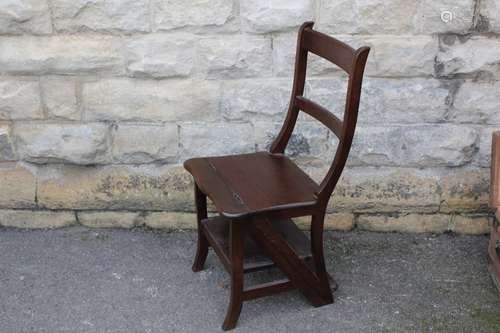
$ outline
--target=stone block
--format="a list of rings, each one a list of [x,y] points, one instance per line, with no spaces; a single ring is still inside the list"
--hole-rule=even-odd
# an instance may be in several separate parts
[[[64,211],[48,211],[26,210],[0,210],[0,225],[6,227],[11,227],[32,229],[51,228],[58,228],[72,225],[76,223],[76,217],[74,212]]]
[[[193,188],[191,176],[180,166],[166,166],[150,164],[152,165],[130,166],[123,165],[117,166],[87,166],[49,165],[41,167],[38,183],[37,194],[39,206],[49,209],[94,210],[138,210],[193,211]]]
[[[143,224],[143,219],[142,214],[138,212],[116,211],[78,211],[77,214],[78,222],[83,225],[88,227],[95,228],[130,228],[138,226]]]
[[[177,126],[175,124],[153,125],[140,125],[118,124],[114,126],[112,133],[113,138],[112,151],[112,157],[114,162],[119,163],[134,163],[138,164],[145,163],[165,161],[172,161],[176,159],[178,148]]]
[[[42,80],[42,88],[43,98],[47,115],[49,119],[68,120],[80,120],[81,116],[77,99],[77,82],[75,78],[67,77],[48,77],[43,79]]]
[[[13,208],[17,209],[22,208],[34,208],[36,205],[36,177],[33,169],[21,164],[11,163],[0,163],[0,208]]]
[[[445,212],[487,211],[489,195],[489,180],[490,176],[489,169],[478,169],[466,170],[449,170],[440,178],[440,185],[442,194],[440,211]]]
[[[356,221],[356,226],[361,230],[392,232],[425,233],[441,233],[447,231],[451,220],[450,215],[434,214],[429,215],[417,214],[403,214],[399,215],[359,215]]]
[[[80,164],[92,164],[105,162],[107,158],[109,135],[108,125],[102,124],[63,124],[41,123],[18,123],[13,127],[14,139],[20,159],[36,163],[61,162]]]
[[[7,77],[0,80],[0,119],[5,120],[19,120],[40,119],[44,118],[41,101],[40,92],[40,85],[38,79],[21,78]]]
[[[9,126],[7,125],[0,124],[0,161],[12,161],[16,159],[16,155],[13,144],[11,134],[11,130]]]
[[[177,212],[152,212],[145,215],[144,219],[145,225],[151,228],[158,229],[197,229],[196,214],[191,213]]]
[[[122,79],[115,78],[83,83],[82,99],[84,114],[84,118],[88,121],[135,121],[144,122],[213,120],[218,110],[219,83],[212,81],[191,80],[181,81],[157,81]]]
[[[25,33],[38,35],[49,34],[52,32],[51,18],[49,8],[46,0],[5,0],[0,3],[0,34],[13,34],[20,35]]]
[[[146,0],[51,0],[51,5],[53,18],[55,29],[59,32],[67,32],[74,33],[91,31],[106,32],[144,32],[149,31],[149,2]]]

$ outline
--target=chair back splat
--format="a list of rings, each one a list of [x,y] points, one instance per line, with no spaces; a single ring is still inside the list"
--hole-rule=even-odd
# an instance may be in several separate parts
[[[306,22],[301,26],[298,36],[294,80],[288,112],[283,127],[270,149],[270,153],[284,153],[296,123],[299,111],[303,111],[317,120],[330,129],[340,140],[331,166],[321,184],[317,195],[320,206],[326,206],[331,195],[339,179],[346,162],[351,147],[356,125],[364,70],[370,48],[362,47],[356,50],[343,42],[312,29],[314,22]],[[347,73],[349,78],[348,83],[344,115],[342,120],[326,109],[303,96],[307,69],[307,59],[309,51],[335,64]]]

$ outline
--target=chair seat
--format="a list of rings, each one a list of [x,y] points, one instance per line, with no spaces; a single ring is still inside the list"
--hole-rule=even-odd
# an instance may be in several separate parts
[[[267,152],[259,152],[257,153],[215,157],[195,158],[187,160],[184,164],[185,168],[192,174],[198,187],[212,200],[219,213],[227,217],[235,218],[259,212],[264,212],[282,209],[302,207],[313,207],[316,203],[319,186],[291,160],[282,154],[271,154]]]

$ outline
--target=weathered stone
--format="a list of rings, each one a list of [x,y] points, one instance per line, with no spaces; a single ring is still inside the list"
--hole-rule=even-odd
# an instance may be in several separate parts
[[[395,126],[359,127],[354,140],[352,151],[349,160],[350,165],[389,166],[414,166],[418,167],[441,166],[458,166],[466,164],[472,160],[478,135],[475,130],[465,127],[449,125],[445,126],[439,125],[432,126],[426,125],[416,125],[412,126]]]
[[[354,229],[354,215],[347,213],[335,213],[331,214],[326,214],[324,222],[324,230],[337,230],[348,231]],[[294,218],[295,223],[297,224],[300,229],[305,230],[310,230],[311,222],[311,217],[301,217],[299,218]]]
[[[298,26],[304,22],[309,21],[313,19],[313,0],[280,0],[276,1],[260,0],[242,0],[240,3],[240,11],[242,23],[242,29],[247,32],[252,32],[263,33],[286,30]]]
[[[433,0],[415,1],[385,0],[321,0],[318,5],[319,7],[318,28],[333,34],[345,33],[350,34],[429,34],[449,32],[466,33],[472,26],[475,2],[471,0],[445,0],[437,1]],[[448,22],[444,22],[441,18],[441,14],[445,11],[451,12],[453,18]]]
[[[481,128],[480,132],[479,145],[479,149],[478,153],[476,157],[476,165],[479,165],[481,167],[489,168],[491,164],[491,156],[492,152],[491,148],[492,144],[492,134],[496,131],[500,131],[500,127],[490,128],[491,127]]]
[[[56,30],[60,32],[74,32],[89,31],[112,32],[144,32],[149,30],[149,5],[147,0],[51,0],[51,5],[54,24]]]
[[[141,213],[137,212],[115,211],[78,211],[77,214],[78,222],[85,226],[95,228],[130,228],[144,224],[143,218]]]
[[[28,228],[32,228],[36,229],[41,228],[57,228],[72,225],[76,223],[75,212],[57,211],[47,211],[25,210],[0,210],[0,225],[7,227]]]
[[[449,215],[433,214],[429,215],[415,214],[406,214],[402,215],[360,215],[356,221],[356,225],[359,229],[373,231],[393,232],[426,233],[441,233],[447,231],[448,229],[451,218]]]
[[[437,80],[415,78],[403,80],[384,78],[365,78],[363,85],[362,96],[359,109],[358,122],[363,123],[376,124],[399,123],[418,123],[441,122],[445,120],[449,107],[450,91]],[[341,118],[345,108],[347,85],[346,80],[338,79],[312,79],[307,81],[306,90],[306,96],[325,107]]]
[[[131,38],[125,45],[128,72],[133,76],[142,76],[159,78],[180,76],[181,77],[188,76],[193,70],[195,58],[195,48],[194,39],[187,35],[173,35],[154,34]]]
[[[196,214],[191,213],[175,212],[152,212],[145,215],[144,220],[146,226],[156,229],[197,229]]]
[[[7,78],[0,80],[0,119],[11,120],[36,119],[43,119],[43,112],[40,97],[40,88],[38,80],[28,79]]]
[[[500,32],[500,3],[495,0],[481,0],[479,4],[480,4],[480,10],[478,14],[476,29],[480,31],[485,31]]]
[[[461,234],[486,234],[490,232],[489,217],[484,215],[471,215],[467,216],[461,215],[453,215],[451,223],[451,227],[450,229],[454,232]]]
[[[217,38],[207,38],[199,40],[198,51],[198,65],[201,71],[205,73],[210,78],[219,78],[221,77],[234,78],[262,76],[270,76],[272,72],[272,57],[271,42],[270,38],[264,37],[252,37],[244,35],[238,35],[234,36],[220,36]]]
[[[64,36],[42,37],[25,36],[21,37],[3,37],[0,41],[0,67],[4,73],[24,74],[58,74],[91,73],[99,72],[119,74],[125,71],[124,61],[120,49],[119,40],[113,37],[105,36]]]
[[[480,74],[485,73],[496,77],[500,77],[499,64],[500,66],[500,39],[492,37],[474,36],[470,36],[464,37],[452,35],[446,35],[441,37],[440,44],[440,50],[436,58],[436,74],[442,76],[448,76],[458,74]]]
[[[413,32],[419,34],[454,33],[465,34],[472,29],[476,0],[424,0],[422,1],[409,2],[418,4],[418,10],[414,13],[413,20],[414,25]],[[399,1],[408,7],[408,1]],[[405,20],[404,13],[399,19]],[[447,12],[451,13],[451,18]],[[409,11],[406,13],[413,13]],[[384,20],[380,20],[382,23]]]
[[[211,120],[217,115],[218,105],[219,83],[212,81],[149,81],[126,79],[105,79],[97,81],[84,83],[82,96],[85,119],[89,121],[164,121],[180,121]]]
[[[137,125],[117,124],[113,130],[113,137],[112,156],[114,162],[123,163],[147,163],[155,161],[171,161],[176,158],[178,145],[177,128],[176,124],[152,125]]]
[[[440,204],[440,190],[437,177],[424,171],[409,169],[400,169],[392,168],[388,169],[370,168],[363,169],[355,168],[346,168],[329,203],[329,211],[337,211],[368,212],[378,213],[383,212],[436,212]]]
[[[46,0],[2,0],[0,3],[0,34],[21,34],[25,33],[36,34],[50,34],[52,31],[51,19],[49,9]]]
[[[500,124],[500,107],[499,103],[500,97],[500,82],[478,82],[466,81],[461,85],[456,94],[453,103],[454,107],[451,111],[449,119],[457,122],[486,124]]]
[[[489,169],[461,170],[454,170],[452,169],[447,171],[440,181],[440,185],[442,193],[440,211],[445,212],[483,211],[487,211],[489,195]]]
[[[331,148],[332,144],[329,139],[327,128],[320,123],[300,120],[297,123],[286,149],[285,153],[292,158],[298,163],[302,165],[313,165],[320,166],[331,161],[333,157],[331,153]],[[282,123],[259,122],[255,122],[255,133],[256,147],[258,151],[268,150],[281,129]]]
[[[0,161],[10,161],[15,160],[16,156],[13,145],[10,132],[10,128],[9,126],[0,124]]]
[[[76,79],[64,77],[50,77],[42,79],[42,89],[45,108],[49,119],[74,120],[80,120],[81,118],[76,95],[77,87]]]
[[[253,135],[253,129],[251,125],[246,123],[185,123],[180,125],[180,134],[181,150],[180,155],[183,160],[191,157],[221,155],[240,153],[248,153],[255,150]]]
[[[429,76],[434,74],[435,58],[438,51],[438,41],[436,37],[420,35],[409,38],[402,36],[387,38],[387,36],[369,36],[358,41],[352,41],[353,45],[365,44],[372,47],[367,63],[366,73],[372,76],[395,77],[402,77]]]
[[[48,165],[41,168],[38,182],[37,195],[39,206],[50,209],[103,210],[148,210],[193,211],[193,187],[190,175],[180,167],[150,165],[134,166],[105,166],[99,167],[59,165]]]
[[[434,74],[435,58],[438,52],[438,37],[421,35],[413,36],[410,38],[396,35],[389,38],[386,36],[357,36],[339,35],[335,32],[335,37],[351,46],[355,48],[365,45],[371,47],[366,67],[366,74],[371,76],[390,77],[413,77],[430,76]],[[293,72],[294,57],[295,53],[296,36],[291,35],[280,37],[273,39],[273,46],[275,69],[276,74],[282,76],[290,76]],[[325,74],[332,73],[336,74],[343,73],[338,67],[318,57],[312,56],[309,62],[311,69],[307,72],[312,75]]]
[[[108,145],[108,126],[103,124],[54,124],[32,123],[19,123],[14,126],[13,130],[15,143],[21,159],[37,163],[58,162],[65,162],[79,164],[90,164],[105,162]]]
[[[273,38],[273,63],[274,73],[278,76],[293,76],[294,71],[297,36],[296,32],[289,34],[284,34]],[[338,67],[314,54],[310,53],[308,55],[308,66],[307,71],[309,75],[337,74],[341,73],[341,69]],[[334,36],[344,41],[349,38],[344,36]]]
[[[228,81],[222,85],[221,108],[223,117],[228,120],[237,120],[252,121],[260,119],[269,119],[281,121],[285,118],[290,98],[291,90],[291,84],[289,81],[277,80],[266,80],[246,81]]]
[[[218,27],[226,25],[233,17],[233,12],[234,0],[214,0],[210,1],[204,0],[191,0],[188,2],[181,0],[152,0],[152,6],[154,27],[152,28],[156,31],[161,30],[169,30],[184,27],[201,27],[206,28],[211,26]]]
[[[13,163],[2,163],[0,166],[0,208],[32,208],[36,206],[35,198],[36,194],[36,181],[34,173],[28,168],[22,165]]]

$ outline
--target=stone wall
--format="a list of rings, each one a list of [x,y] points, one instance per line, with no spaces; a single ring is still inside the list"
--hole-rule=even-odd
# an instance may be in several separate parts
[[[0,3],[0,225],[23,227],[57,227],[79,223],[90,226],[193,228],[192,181],[180,166],[185,159],[192,156],[250,152],[268,147],[283,120],[290,93],[297,29],[302,21],[315,20],[316,28],[356,46],[371,45],[360,109],[359,127],[348,165],[330,204],[327,227],[346,230],[353,228],[388,231],[481,233],[487,231],[490,138],[492,130],[500,127],[500,2],[493,0],[274,0],[9,0]],[[299,123],[288,151],[315,179],[321,179],[337,144],[325,128],[305,117]],[[346,81],[339,70],[312,56],[306,94],[339,113],[343,107],[343,91]],[[441,12],[450,11],[452,20],[444,23]]]

